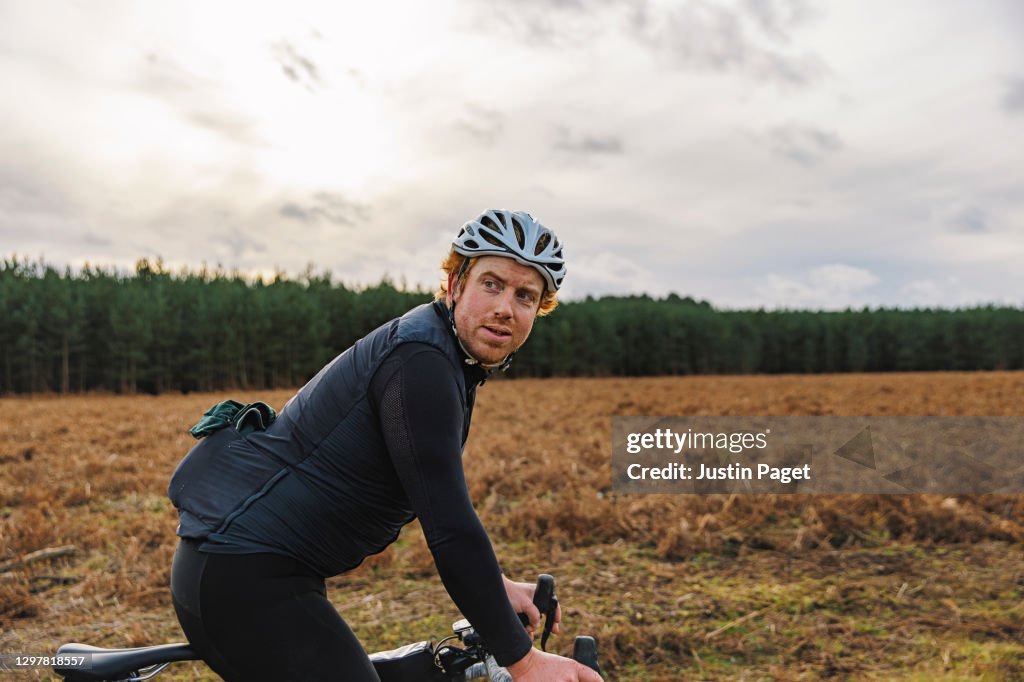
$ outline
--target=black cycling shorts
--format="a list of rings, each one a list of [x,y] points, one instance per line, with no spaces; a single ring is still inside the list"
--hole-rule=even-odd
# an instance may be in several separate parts
[[[229,682],[346,680],[380,682],[363,647],[326,596],[325,582],[300,563],[287,557],[271,554],[228,555],[198,552],[195,541],[184,539],[179,543],[172,566],[171,585],[174,606],[181,626],[192,647],[215,672]]]

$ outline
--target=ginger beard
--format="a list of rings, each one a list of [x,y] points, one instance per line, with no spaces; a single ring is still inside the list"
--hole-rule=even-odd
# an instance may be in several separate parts
[[[482,256],[477,258],[463,278],[460,291],[455,290],[457,273],[448,274],[448,304],[451,305],[453,291],[455,296],[455,323],[458,336],[463,346],[473,358],[484,364],[497,364],[520,347],[530,335],[544,289],[543,280],[537,271],[510,258],[497,256]]]

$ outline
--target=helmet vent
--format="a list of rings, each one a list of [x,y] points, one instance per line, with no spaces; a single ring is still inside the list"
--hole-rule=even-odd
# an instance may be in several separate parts
[[[534,251],[534,255],[539,255],[547,246],[550,242],[550,234],[546,233],[540,236],[537,240],[536,245]]]
[[[525,237],[524,232],[522,226],[518,220],[517,221],[514,216],[511,220],[512,225],[516,238],[518,244],[520,249],[525,249]]]
[[[481,231],[480,236],[489,243],[504,250],[504,246],[500,238],[488,232]]]
[[[474,249],[478,249],[479,245],[476,241],[472,240],[467,240],[464,242],[467,247]]]

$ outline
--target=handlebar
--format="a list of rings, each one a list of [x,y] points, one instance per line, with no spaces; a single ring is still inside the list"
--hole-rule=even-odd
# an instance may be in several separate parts
[[[498,665],[493,657],[488,654],[484,661],[487,674],[490,679],[494,682],[513,682],[511,674],[504,668]]]

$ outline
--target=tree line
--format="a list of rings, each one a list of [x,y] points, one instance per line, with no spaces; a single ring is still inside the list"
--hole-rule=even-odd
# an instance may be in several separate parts
[[[280,273],[267,283],[217,268],[170,273],[160,261],[140,260],[131,273],[87,265],[77,272],[13,258],[0,264],[0,393],[111,391],[121,393],[294,387],[309,379],[329,360],[372,329],[432,297],[432,292],[406,289],[386,279],[374,286],[355,290],[309,269],[293,280]],[[510,376],[634,376],[721,373],[788,373],[1024,369],[1024,309],[990,306],[967,309],[868,309],[837,312],[775,311],[718,311],[706,302],[671,295],[663,300],[644,296],[591,298],[563,303],[551,317],[537,320],[530,341],[516,357]]]
[[[706,302],[671,295],[660,301],[647,296],[593,298],[561,306],[548,321],[540,321],[516,362],[520,372],[535,376],[639,376],[699,374],[810,373],[1024,369],[1024,308],[986,306],[963,309],[865,309],[834,312],[783,311],[718,311]]]

